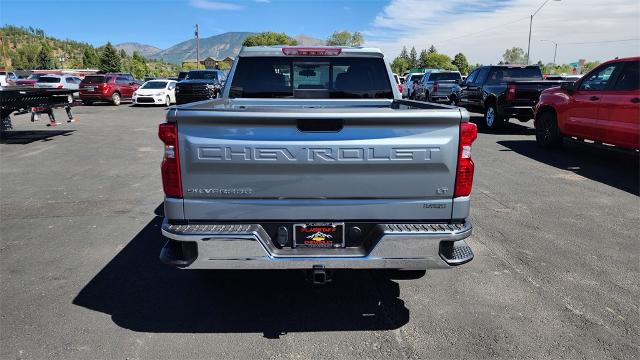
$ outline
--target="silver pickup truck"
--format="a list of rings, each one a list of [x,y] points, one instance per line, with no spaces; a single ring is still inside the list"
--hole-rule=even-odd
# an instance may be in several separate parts
[[[165,122],[159,126],[159,135],[165,146],[162,174],[165,196],[165,217],[161,234],[168,240],[159,257],[167,264],[186,269],[303,269],[311,271],[315,282],[325,282],[330,269],[389,269],[420,274],[430,268],[446,268],[469,262],[474,256],[464,239],[471,235],[472,227],[468,219],[474,167],[471,157],[471,145],[477,135],[476,126],[469,122],[469,112],[460,108],[401,99],[390,70],[380,50],[364,48],[303,47],[244,47],[232,66],[221,98],[170,108]]]
[[[417,100],[440,103],[444,103],[453,105],[456,103],[455,94],[459,92],[462,79],[460,72],[454,71],[435,70],[433,71],[427,71],[416,87],[415,99]]]

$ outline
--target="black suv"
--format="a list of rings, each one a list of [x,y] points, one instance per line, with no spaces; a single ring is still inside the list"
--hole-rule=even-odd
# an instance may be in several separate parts
[[[175,91],[177,104],[182,104],[216,98],[220,95],[226,79],[226,74],[220,70],[191,70],[186,75],[184,79],[178,82]]]

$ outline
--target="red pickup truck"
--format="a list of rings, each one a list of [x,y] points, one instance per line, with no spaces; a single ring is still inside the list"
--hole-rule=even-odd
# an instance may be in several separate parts
[[[542,92],[539,101],[534,109],[535,113],[536,140],[542,148],[561,146],[563,137],[573,137],[591,140],[595,142],[611,144],[623,148],[640,149],[640,57],[611,60],[602,64],[574,83],[564,83],[559,87],[550,88]]]

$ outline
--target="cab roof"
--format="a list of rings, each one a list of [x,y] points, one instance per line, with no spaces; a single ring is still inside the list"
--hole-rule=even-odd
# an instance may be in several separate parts
[[[358,57],[385,57],[381,50],[377,48],[359,47],[329,46],[298,46],[276,45],[273,46],[263,46],[243,47],[238,56],[241,57],[259,57],[263,56],[274,57],[286,57],[292,55],[286,55],[283,51],[283,49],[315,50],[315,51],[340,49],[340,54],[335,56],[340,57],[344,56],[349,57],[357,56]],[[295,55],[298,56],[310,56],[308,55]]]

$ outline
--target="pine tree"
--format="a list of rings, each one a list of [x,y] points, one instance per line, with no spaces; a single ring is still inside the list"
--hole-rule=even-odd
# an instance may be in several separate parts
[[[98,56],[95,50],[91,47],[86,47],[83,52],[82,63],[83,61],[83,66],[86,68],[95,68],[98,66],[99,60]]]
[[[434,45],[431,45],[428,50],[428,53],[432,54],[437,53],[437,50]]]
[[[418,61],[418,65],[419,67],[424,68],[425,66],[425,60],[427,57],[427,50],[423,49],[422,49],[419,56]]]
[[[116,49],[112,45],[109,41],[102,51],[99,62],[98,67],[101,71],[106,72],[117,72],[121,71],[121,60]]]
[[[403,46],[402,51],[400,53],[399,58],[403,59],[408,61],[409,59],[408,51],[407,50],[406,46]]]
[[[54,64],[52,52],[50,48],[46,42],[43,42],[43,43],[39,52],[38,57],[38,69],[52,69],[54,66]]]
[[[415,47],[412,47],[410,51],[409,58],[409,62],[410,68],[416,68],[418,65],[417,51],[416,51]]]

